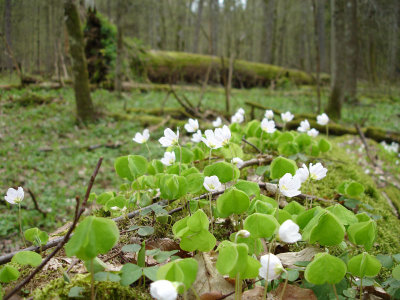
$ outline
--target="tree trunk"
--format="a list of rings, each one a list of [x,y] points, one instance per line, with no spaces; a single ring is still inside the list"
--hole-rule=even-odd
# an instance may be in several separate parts
[[[209,4],[210,14],[210,29],[211,49],[211,54],[213,55],[217,55],[218,53],[218,27],[219,9],[219,5],[218,0],[210,0]]]
[[[335,26],[334,22],[335,18],[335,0],[330,0],[330,10],[331,14],[330,31],[330,70],[331,88],[333,88],[335,76],[336,60],[335,61],[336,56],[335,51]]]
[[[319,7],[322,3],[317,3],[317,0],[312,0],[313,11],[314,15],[314,33],[316,58],[316,78],[317,100],[317,113],[319,114],[321,110],[321,104],[320,85],[321,57],[320,52],[321,52],[319,40],[319,26],[318,15]]]
[[[348,14],[347,12],[348,20],[348,31],[347,44],[347,51],[346,56],[348,61],[346,66],[347,70],[346,87],[346,100],[352,102],[357,100],[357,83],[358,49],[358,34],[357,11],[357,0],[348,0],[347,4]]]
[[[274,16],[275,8],[275,0],[263,0],[261,5],[263,9],[263,25],[261,43],[261,49],[260,53],[261,53],[260,61],[270,64],[272,63],[272,54],[274,42],[273,43],[274,38],[275,22]]]
[[[326,59],[326,55],[325,34],[325,5],[326,1],[324,0],[316,0],[317,2],[317,12],[316,17],[317,27],[318,39],[320,58],[320,70],[326,72],[327,70]]]
[[[123,53],[123,28],[122,23],[123,11],[124,7],[123,5],[123,1],[119,0],[118,0],[117,4],[116,15],[116,20],[115,20],[117,28],[117,46],[115,66],[115,75],[114,88],[119,98],[120,96],[121,98],[122,82],[122,63],[123,57],[122,59]]]
[[[64,5],[64,12],[66,27],[68,32],[69,40],[70,52],[72,59],[72,68],[74,80],[74,89],[78,119],[83,122],[94,120],[95,114],[90,94],[88,72],[86,58],[84,52],[84,39],[76,1],[72,0],[65,0]]]
[[[345,0],[335,0],[334,14],[332,16],[333,20],[335,36],[334,35],[333,49],[332,49],[335,54],[335,63],[334,70],[335,68],[334,80],[332,89],[328,105],[326,111],[332,119],[340,119],[341,115],[341,108],[344,96],[345,74],[346,67],[344,58],[346,54],[344,45],[345,23],[344,24],[345,16]]]
[[[202,17],[203,8],[204,0],[200,0],[198,3],[198,8],[195,28],[193,44],[193,50],[192,50],[194,53],[198,53],[199,43],[200,31],[201,27]]]
[[[12,49],[12,22],[11,24],[12,16],[12,0],[5,0],[4,18],[5,38],[9,48]],[[11,56],[9,56],[6,60],[7,64],[7,68],[10,72],[11,73],[13,68],[13,64]]]

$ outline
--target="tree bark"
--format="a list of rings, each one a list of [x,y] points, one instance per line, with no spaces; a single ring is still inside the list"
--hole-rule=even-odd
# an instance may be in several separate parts
[[[275,8],[275,0],[262,0],[263,16],[263,25],[261,43],[261,54],[260,61],[270,64],[272,63],[272,56],[274,41],[275,20],[274,16]]]
[[[66,27],[68,32],[69,40],[70,52],[72,59],[72,68],[74,80],[74,87],[76,106],[78,119],[83,122],[94,120],[95,114],[90,94],[88,72],[86,58],[84,52],[84,39],[77,5],[75,0],[65,0],[64,5],[64,12]]]
[[[198,8],[197,6],[198,11],[197,12],[197,16],[196,20],[194,36],[193,45],[193,50],[191,50],[195,53],[198,53],[199,43],[200,31],[201,27],[202,17],[203,8],[204,0],[200,0],[198,3]]]
[[[348,25],[347,50],[346,56],[348,61],[346,66],[347,70],[346,87],[346,100],[352,102],[357,101],[357,80],[358,58],[358,33],[357,10],[357,0],[347,0],[348,18]]]
[[[335,53],[335,59],[334,70],[335,68],[333,86],[326,111],[332,119],[340,119],[341,115],[341,108],[343,101],[346,69],[345,60],[345,49],[344,45],[345,23],[344,24],[345,16],[345,0],[335,0],[334,14],[332,15],[334,26],[334,32],[335,32],[332,52]]]
[[[218,0],[210,0],[209,4],[210,14],[210,30],[211,50],[211,54],[213,55],[217,55],[218,53],[218,27],[219,9],[219,5]]]
[[[326,40],[325,33],[325,5],[326,1],[324,0],[317,0],[317,12],[316,16],[318,37],[319,50],[320,56],[320,61],[321,71],[327,72],[326,59],[326,51],[325,38]]]
[[[320,81],[321,61],[321,52],[319,40],[320,35],[319,34],[319,23],[318,19],[319,19],[318,15],[319,7],[322,3],[317,3],[317,0],[312,0],[313,11],[314,15],[314,35],[315,41],[316,63],[316,78],[317,100],[317,113],[319,114],[321,110],[321,102],[320,85]]]
[[[5,38],[9,48],[12,49],[12,22],[11,24],[12,16],[12,0],[5,0],[4,19]],[[11,73],[13,68],[13,64],[11,56],[10,56],[6,59],[7,64],[7,68]]]
[[[117,37],[117,46],[115,66],[115,75],[114,88],[119,98],[120,96],[121,98],[122,84],[122,77],[123,43],[123,31],[122,20],[124,7],[123,2],[124,1],[118,0],[117,4],[116,15]]]

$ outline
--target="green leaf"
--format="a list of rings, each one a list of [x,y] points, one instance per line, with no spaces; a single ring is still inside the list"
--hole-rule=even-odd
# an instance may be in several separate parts
[[[188,258],[184,259],[178,259],[171,262],[160,267],[157,272],[157,280],[164,280],[162,279],[168,280],[172,282],[181,282],[185,285],[185,290],[188,290],[196,279],[198,268],[198,264],[196,260],[192,258]]]
[[[69,291],[68,296],[70,298],[84,298],[83,294],[82,293],[84,292],[84,288],[83,287],[76,286],[72,287]]]
[[[272,161],[270,175],[271,179],[278,179],[280,178],[287,173],[289,173],[293,175],[295,175],[297,169],[298,169],[296,164],[293,160],[282,157],[277,157]]]
[[[173,228],[172,226],[172,231],[174,235],[178,238],[182,237],[183,234],[188,230],[187,225],[188,219],[189,221],[190,216],[186,216],[186,217],[174,223]]]
[[[186,194],[188,190],[188,183],[186,178],[182,176],[174,175],[169,174],[163,177],[160,182],[160,187],[161,197],[164,199],[171,200],[178,199]]]
[[[133,176],[129,167],[129,165],[128,156],[124,156],[117,158],[114,164],[114,167],[117,173],[117,175],[123,179],[128,179],[126,180],[132,181],[134,180],[134,176]]]
[[[104,281],[119,282],[121,278],[116,274],[109,272],[99,272],[95,274],[94,275],[94,280],[97,281]]]
[[[329,211],[339,219],[343,225],[348,225],[353,224],[358,222],[358,220],[354,213],[343,206],[339,204],[336,204],[325,209]]]
[[[292,218],[291,214],[287,211],[282,209],[277,209],[275,212],[274,216],[278,222],[280,224],[284,223],[287,220],[292,219]]]
[[[330,151],[332,147],[330,142],[328,142],[325,138],[321,138],[318,143],[318,147],[321,152],[326,152]]]
[[[209,226],[209,220],[207,216],[203,211],[204,210],[199,209],[191,216],[189,218],[187,222],[187,225],[190,230],[194,232],[198,232],[204,229],[207,230],[208,230]]]
[[[220,274],[225,275],[229,274],[230,278],[232,273],[234,278],[237,273],[243,273],[246,268],[246,264],[243,262],[247,262],[248,248],[246,244],[236,244],[225,240],[219,245],[218,249],[219,253],[216,265],[216,269],[218,270]]]
[[[161,251],[153,256],[155,260],[159,263],[161,263],[165,261],[173,255],[180,251],[177,250],[173,250],[169,251]]]
[[[145,242],[144,239],[141,245],[141,248],[138,253],[137,258],[137,265],[140,267],[145,267],[145,259],[146,255]]]
[[[148,278],[153,281],[156,281],[157,279],[157,274],[159,267],[160,266],[153,266],[149,267],[143,268],[143,274]]]
[[[291,283],[292,282],[298,279],[299,275],[299,271],[297,270],[289,270],[287,271],[288,273],[288,279]],[[282,273],[281,278],[286,279],[286,273]]]
[[[255,182],[244,180],[238,180],[238,181],[235,185],[236,188],[244,192],[250,197],[255,196],[259,196],[260,194],[260,189],[259,185]]]
[[[288,132],[283,132],[277,139],[277,141],[279,145],[280,146],[294,141],[294,137],[292,133]]]
[[[154,175],[165,172],[164,171],[164,166],[161,162],[160,160],[152,160],[147,166],[147,170],[148,174],[153,175]]]
[[[292,142],[287,142],[289,143],[281,144],[278,147],[278,152],[283,155],[288,156],[294,155],[298,153],[300,151],[298,146],[297,144]]]
[[[354,181],[350,183],[345,187],[345,194],[351,197],[356,197],[361,195],[364,191],[364,186],[361,184],[357,182]]]
[[[143,226],[139,228],[138,233],[141,236],[146,236],[150,235],[154,233],[154,228],[150,226]]]
[[[199,192],[203,189],[204,175],[205,174],[199,173],[194,173],[190,174],[186,177],[188,185],[188,192],[192,194],[195,194]]]
[[[388,268],[392,268],[393,264],[393,260],[391,256],[392,255],[388,255],[378,254],[376,257],[381,263],[383,267]]]
[[[112,198],[106,202],[105,207],[106,210],[113,211],[111,208],[114,207],[118,207],[119,209],[123,209],[127,204],[127,200],[121,195]]]
[[[117,243],[119,236],[119,230],[114,221],[109,219],[91,216],[84,219],[76,228],[74,234],[65,247],[67,256],[76,256],[80,259],[86,261],[94,258],[98,255],[107,253]]]
[[[292,201],[282,209],[293,215],[298,215],[305,211],[305,210],[304,206],[303,206],[296,201]]]
[[[124,264],[121,270],[121,279],[120,284],[123,286],[128,286],[133,283],[137,281],[142,275],[142,268],[137,265],[129,263],[125,264]]]
[[[238,244],[243,243],[247,245],[248,247],[248,254],[250,255],[254,254],[259,255],[264,251],[263,245],[261,241],[261,239],[257,238],[250,237],[244,238],[246,237],[241,237],[240,235],[236,237],[237,233],[238,232],[235,232],[230,235],[229,239],[231,242],[235,242],[235,239]]]
[[[246,137],[260,137],[262,129],[261,130],[261,125],[260,121],[256,120],[252,120],[246,124],[244,131],[245,131]]]
[[[317,215],[321,213],[322,209],[320,206],[317,206],[309,210],[307,210],[298,215],[296,219],[296,223],[299,225],[300,229],[304,229],[313,218]]]
[[[250,231],[251,237],[256,238],[269,238],[274,234],[277,229],[279,225],[277,221],[273,216],[258,213],[254,213],[247,217],[244,222],[244,229]]]
[[[319,253],[315,255],[314,260],[309,264],[307,266],[304,274],[307,281],[314,284],[320,285],[325,283],[334,284],[339,283],[344,277],[346,273],[347,268],[345,263],[339,258],[333,256],[327,253]],[[329,270],[329,272],[326,271]]]
[[[91,273],[92,265],[92,261],[93,263],[93,273],[95,273],[103,271],[107,268],[107,265],[99,258],[97,257],[92,260],[86,261],[85,260],[84,264],[89,273]]]
[[[96,202],[99,204],[103,205],[112,198],[114,197],[114,193],[112,192],[105,192],[101,194],[97,197]]]
[[[208,252],[214,248],[216,244],[216,239],[212,233],[205,229],[200,230],[202,231],[196,231],[187,230],[181,238],[180,247],[183,250],[190,252],[197,250],[204,252]]]
[[[249,208],[250,202],[249,198],[246,193],[237,189],[234,187],[227,190],[221,195],[217,199],[217,210],[220,217],[225,218],[233,214],[240,214],[244,212]]]
[[[183,171],[182,171],[181,175],[185,177],[186,177],[191,174],[200,174],[200,171],[195,167],[191,167],[187,169]]]
[[[31,242],[35,245],[37,246],[44,245],[46,244],[49,238],[48,234],[45,232],[35,227],[36,228],[31,228],[25,231],[24,234],[25,239]]]
[[[371,248],[376,237],[376,225],[375,221],[371,220],[369,221],[356,223],[349,226],[347,230],[348,236],[351,243],[358,245],[363,245],[366,250],[372,249]]]
[[[18,270],[16,268],[9,265],[6,265],[0,269],[0,282],[7,283],[18,279],[20,274]]]
[[[205,167],[203,172],[205,176],[211,176],[216,175],[219,179],[221,183],[225,183],[235,179],[239,178],[240,173],[239,169],[235,166],[229,163],[225,162],[218,162],[213,164],[212,164]]]
[[[29,265],[33,267],[39,266],[42,261],[42,259],[41,255],[35,252],[31,251],[22,251],[17,253],[13,256],[12,261],[21,265]]]
[[[320,154],[320,150],[317,143],[313,141],[312,145],[311,146],[311,151],[309,151],[310,155],[316,157]]]
[[[397,265],[392,271],[392,275],[394,279],[399,280],[400,280],[400,265]]]
[[[373,256],[365,252],[356,256],[355,256],[349,260],[348,265],[348,271],[353,275],[362,278],[366,276],[371,277],[372,277],[376,276],[379,272],[381,268],[381,264],[379,260]]]
[[[232,158],[236,157],[243,158],[244,154],[242,148],[238,144],[231,142],[228,145],[222,148],[220,148],[220,151],[223,157],[228,160],[230,161]]]
[[[300,150],[303,151],[308,147],[310,146],[312,142],[312,138],[306,134],[300,134],[295,138],[295,142],[297,143]]]
[[[183,163],[187,164],[192,162],[194,158],[194,153],[190,150],[185,147],[175,147],[174,151],[176,159],[176,162],[179,163],[180,159],[180,152],[182,152],[182,163]]]
[[[336,217],[331,213],[325,210],[320,213],[313,218],[307,225],[304,229],[303,234],[303,239],[307,240],[311,243],[317,242],[325,246],[337,245],[341,243],[344,239],[345,229],[344,227],[337,217]]]

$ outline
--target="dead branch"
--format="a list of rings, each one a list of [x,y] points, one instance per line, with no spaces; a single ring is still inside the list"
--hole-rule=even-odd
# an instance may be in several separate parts
[[[256,146],[250,142],[245,139],[243,135],[242,140],[242,141],[254,148],[255,150],[261,154],[262,154],[262,151]]]
[[[355,124],[355,127],[361,139],[361,140],[365,147],[366,153],[371,162],[375,167],[377,166],[374,158],[371,154],[369,150],[369,147],[364,135],[364,134],[359,125],[360,124]]]
[[[30,188],[27,189],[27,190],[34,204],[35,209],[41,213],[45,218],[47,214],[47,213],[40,208],[38,203],[34,194]]]
[[[51,258],[55,256],[63,247],[68,241],[80,218],[86,208],[87,202],[89,198],[92,187],[93,187],[94,181],[98,173],[100,167],[102,163],[103,158],[101,157],[98,162],[96,167],[90,179],[85,195],[82,205],[80,205],[79,197],[76,198],[76,205],[74,218],[73,222],[71,226],[66,234],[58,244],[54,251],[45,258],[40,265],[35,268],[33,272],[13,288],[13,290],[4,296],[4,300],[10,299],[13,295],[17,293],[20,289],[32,280],[37,273],[41,271],[44,266],[49,262]]]

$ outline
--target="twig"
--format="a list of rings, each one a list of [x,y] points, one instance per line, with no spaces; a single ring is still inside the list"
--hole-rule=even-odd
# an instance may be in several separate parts
[[[242,136],[242,141],[251,146],[258,152],[261,154],[262,154],[262,151],[256,146],[250,142],[248,141],[243,137]]]
[[[4,300],[10,299],[13,295],[17,293],[20,289],[32,280],[37,273],[41,271],[44,266],[49,262],[51,258],[55,256],[63,247],[68,241],[79,220],[80,217],[83,213],[85,211],[87,202],[95,179],[97,175],[102,162],[103,158],[101,157],[98,162],[93,174],[92,175],[89,182],[82,205],[80,205],[79,197],[76,198],[76,205],[74,219],[72,224],[68,231],[62,240],[58,244],[54,251],[45,258],[40,265],[35,268],[33,272],[13,288],[13,290],[4,296]]]
[[[207,69],[207,70],[204,81],[203,82],[200,95],[199,98],[198,104],[197,105],[197,109],[200,109],[204,96],[208,83],[209,79],[213,64],[211,63],[210,63]]]
[[[359,125],[360,124],[355,124],[355,127],[365,147],[366,153],[371,162],[374,166],[377,166],[375,160],[372,155],[371,155],[369,151],[369,147],[364,135],[364,134],[361,129]]]
[[[29,187],[27,190],[32,199],[33,202],[36,210],[37,210],[42,214],[43,214],[44,217],[46,217],[47,213],[41,209],[40,208],[37,201],[35,196],[31,189]]]

